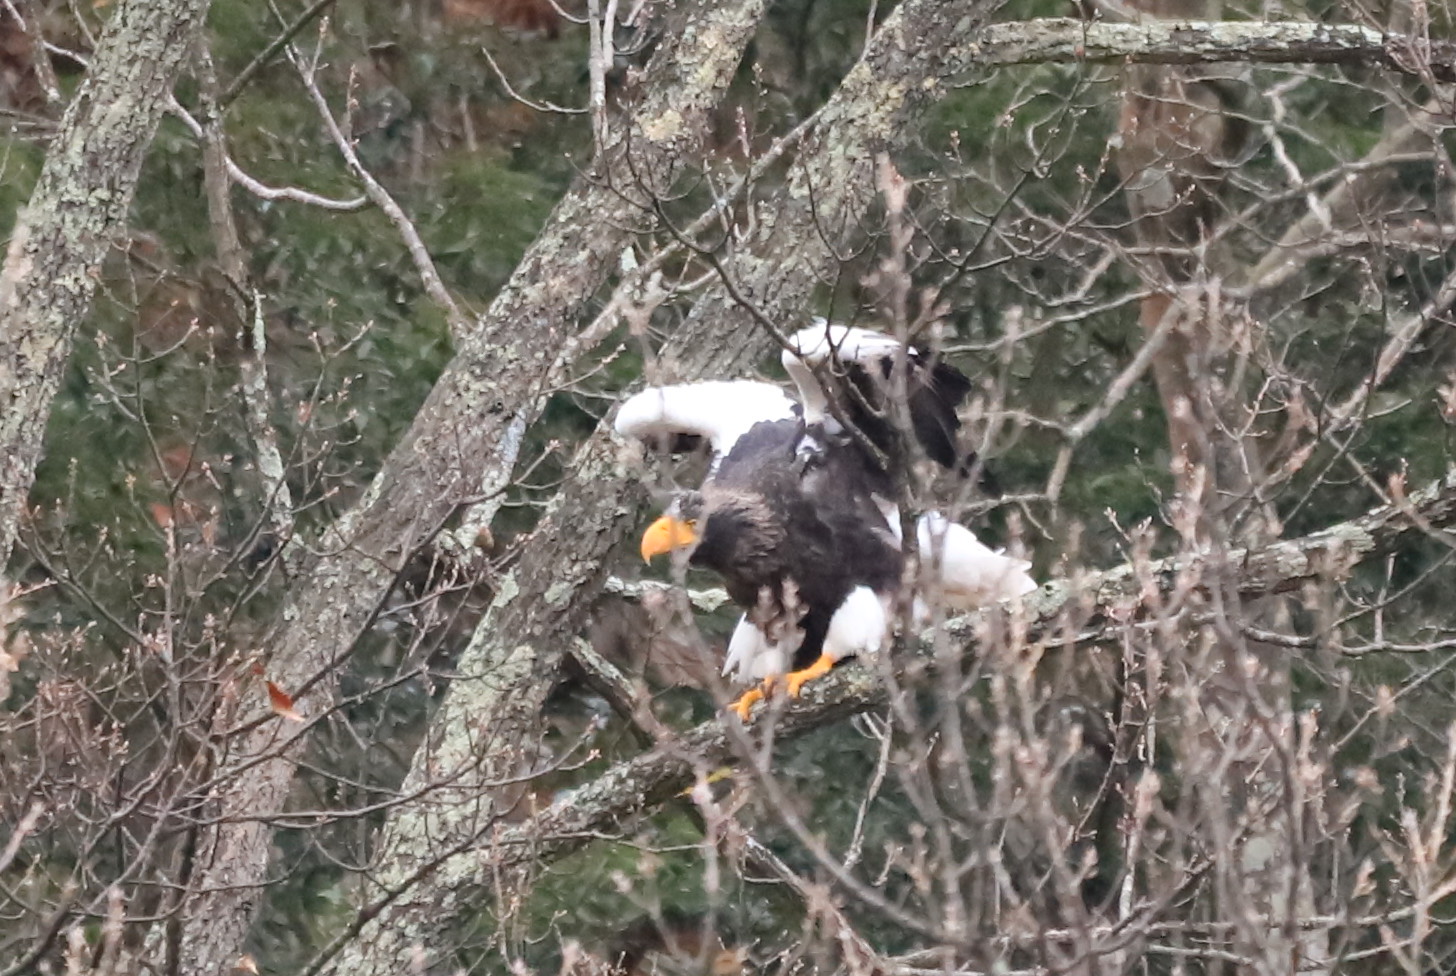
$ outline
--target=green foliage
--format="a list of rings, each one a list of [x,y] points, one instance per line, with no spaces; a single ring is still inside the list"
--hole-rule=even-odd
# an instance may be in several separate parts
[[[55,402],[32,500],[38,511],[20,578],[63,582],[35,596],[27,613],[75,633],[55,670],[94,671],[133,661],[117,695],[132,731],[170,690],[138,653],[128,629],[175,622],[197,685],[234,679],[267,653],[264,629],[290,580],[233,572],[262,549],[260,481],[239,395],[255,310],[266,329],[269,406],[306,538],[359,496],[399,441],[453,352],[447,321],[426,295],[396,227],[378,208],[327,209],[231,191],[253,295],[236,295],[219,272],[196,137],[170,117],[151,148],[133,206],[130,240],[111,257]],[[1146,340],[1138,297],[1167,285],[1142,260],[1114,151],[1127,75],[1113,68],[1050,64],[973,76],[934,108],[896,164],[909,181],[915,307],[933,286],[948,357],[1007,409],[988,460],[1008,494],[1034,493],[1049,481],[1072,424],[1098,407]],[[487,45],[516,87],[539,100],[584,105],[586,29],[567,25],[556,38],[446,20],[435,4],[346,0],[296,39],[364,163],[411,217],[448,290],[470,311],[487,308],[590,153],[586,117],[532,113],[505,97],[478,51]],[[313,737],[294,809],[366,809],[367,816],[277,834],[285,878],[270,887],[252,947],[269,971],[296,971],[353,919],[354,876],[398,786],[499,570],[571,468],[570,458],[618,391],[642,379],[645,349],[672,327],[689,297],[676,296],[653,315],[651,336],[615,332],[530,430],[486,570],[448,595],[448,620],[423,619],[428,571],[404,573],[343,670],[339,709]],[[567,939],[605,948],[636,918],[707,916],[719,932],[775,949],[795,943],[806,923],[803,902],[778,885],[745,883],[727,851],[709,850],[698,815],[684,798],[633,823],[632,844],[601,841],[541,871],[524,906],[482,905],[457,960],[466,968],[555,970]],[[1296,282],[1260,294],[1249,309],[1259,328],[1243,374],[1216,377],[1264,403],[1255,445],[1272,444],[1297,395],[1314,412],[1360,388],[1395,328],[1439,293],[1452,262],[1441,239],[1424,248],[1358,241],[1312,258]],[[1207,260],[1237,266],[1254,258],[1355,160],[1388,135],[1389,87],[1365,70],[1258,67],[1225,82],[1244,136],[1217,203],[1230,228]],[[1337,742],[1324,757],[1359,810],[1352,830],[1396,836],[1402,810],[1433,795],[1454,686],[1449,665],[1387,652],[1344,661],[1322,646],[1296,656],[1291,699]],[[1158,535],[1155,554],[1174,549],[1172,453],[1160,390],[1146,375],[1075,445],[1061,495],[992,513],[976,530],[1000,542],[1014,512],[1041,577],[1057,559],[1108,567],[1127,558],[1129,528],[1146,522]],[[1317,440],[1304,467],[1260,496],[1291,537],[1366,511],[1398,474],[1408,489],[1450,468],[1453,438],[1439,390],[1451,382],[1452,338],[1432,327],[1369,401],[1360,427]],[[674,220],[698,214],[743,166],[738,125],[756,150],[808,115],[857,59],[872,2],[773,4],[709,143],[711,177],[691,173],[663,207]],[[878,858],[921,842],[919,812],[903,782],[890,774],[854,834],[881,744],[840,724],[779,747],[772,768],[800,820],[834,853],[858,844]],[[256,179],[345,201],[361,193],[286,58],[264,67],[225,112],[229,152]],[[1401,615],[1381,622],[1384,639],[1418,642],[1444,630],[1451,596],[1446,539],[1437,537],[1340,579],[1340,598],[1372,605],[1400,590]],[[1096,699],[1123,649],[1106,647],[1046,678],[1035,716],[1014,715],[983,678],[967,687],[966,779],[978,793],[996,789],[997,723],[1036,725],[1069,702]],[[547,744],[578,759],[541,779],[542,795],[582,781],[641,748],[625,723],[581,687],[564,684],[546,709]],[[821,283],[820,307],[869,320],[890,307],[878,265],[890,246],[875,214],[837,281]],[[224,87],[280,30],[278,14],[249,0],[216,0],[210,22],[211,49]],[[1449,224],[1444,161],[1434,152],[1393,165],[1370,210]],[[821,863],[743,776],[715,787],[772,850],[806,878],[824,879]],[[43,162],[43,146],[13,134],[0,139],[0,233],[9,233]],[[1369,616],[1325,632],[1334,585],[1291,597],[1292,633],[1375,640]],[[1171,809],[1202,786],[1161,735],[1150,766]],[[656,716],[676,728],[707,719],[716,708],[703,692],[659,691]],[[856,903],[845,909],[876,946],[890,953],[915,946],[914,936]],[[881,891],[897,905],[916,902],[915,880],[886,866]],[[1000,11],[1005,19],[1064,14],[1053,0],[1017,0]],[[217,618],[234,622],[246,639],[218,649],[204,636]],[[992,815],[947,792],[960,826],[992,823]],[[737,616],[733,608],[699,622],[707,640],[722,642]],[[11,707],[37,699],[42,682],[27,672],[12,685]],[[1023,863],[1041,869],[1063,854],[1035,838]],[[707,266],[686,256],[666,266],[665,279],[703,274]],[[57,846],[55,877],[84,860],[76,848]],[[613,76],[613,97],[630,98],[633,67]],[[1392,733],[1391,688],[1413,732]],[[1077,843],[1105,842],[1089,813]],[[1271,140],[1274,89],[1288,124]],[[1387,791],[1352,785],[1368,767]],[[931,688],[915,713],[934,726]],[[772,194],[782,171],[771,171],[755,193]],[[1176,726],[1181,714],[1164,702],[1158,721]],[[1284,193],[1292,170],[1314,182]],[[1122,251],[1093,273],[1108,241]],[[1127,703],[1098,697],[1099,716]],[[197,544],[209,532],[227,555]],[[196,108],[195,85],[178,94]]]
[[[485,305],[504,282],[537,233],[562,187],[544,180],[538,172],[511,168],[503,161],[484,156],[459,153],[443,166],[437,182],[427,189],[428,196],[421,199],[423,228],[442,272],[455,287]]]

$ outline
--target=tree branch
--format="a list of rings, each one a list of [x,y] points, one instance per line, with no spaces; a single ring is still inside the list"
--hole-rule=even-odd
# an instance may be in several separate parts
[[[1422,77],[1427,70],[1439,81],[1456,81],[1456,46],[1448,42],[1427,42],[1351,24],[1326,24],[1307,22],[1154,20],[1141,23],[1088,22],[1069,18],[1053,18],[989,25],[978,33],[975,42],[977,67],[996,67],[1047,63],[1126,62],[1154,64],[1193,64],[1223,62],[1284,63],[1319,63],[1379,66]]]
[[[1406,504],[1379,507],[1366,515],[1301,538],[1224,554],[1175,557],[1143,565],[1127,564],[1085,578],[1050,581],[1024,600],[1025,644],[1106,640],[1129,624],[1128,611],[1147,597],[1146,580],[1154,580],[1159,594],[1167,594],[1214,567],[1230,571],[1239,597],[1246,600],[1293,590],[1314,579],[1343,576],[1354,566],[1456,525],[1456,473],[1413,494]],[[528,821],[500,832],[469,886],[483,884],[496,873],[522,865],[528,857],[536,865],[557,861],[608,831],[620,831],[625,820],[674,796],[693,782],[695,771],[741,760],[729,718],[702,724],[645,755],[620,764],[593,781],[570,791]],[[786,740],[885,703],[888,691],[871,668],[853,662],[835,669],[828,678],[808,686],[803,699],[789,705],[773,727],[777,739]],[[969,641],[961,653],[969,657],[977,652],[976,634],[998,628],[1008,610],[1000,605],[946,622],[941,634],[923,633],[910,648],[901,647],[897,673],[905,673],[907,662],[934,664],[936,641],[947,635]],[[1073,610],[1082,621],[1071,634],[1061,632]]]
[[[167,103],[167,96],[192,48],[192,38],[207,11],[208,0],[126,0],[109,19],[84,82],[67,109],[35,189],[12,234],[0,274],[0,572],[5,569],[32,480],[51,406],[78,324],[86,319],[103,260],[126,219],[142,162]]]
[[[217,99],[218,109],[226,109],[258,72],[268,65],[289,42],[305,27],[333,4],[336,0],[315,0],[303,11],[276,37],[243,68]]]

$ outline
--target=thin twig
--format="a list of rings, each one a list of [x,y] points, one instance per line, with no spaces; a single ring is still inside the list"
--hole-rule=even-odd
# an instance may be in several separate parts
[[[301,30],[333,4],[337,0],[315,0],[245,67],[241,71],[217,99],[218,109],[224,111],[241,92],[245,85],[283,49]]]
[[[500,84],[510,98],[536,111],[572,115],[586,114],[591,109],[585,108],[572,108],[561,106],[549,101],[535,101],[517,92],[511,84],[508,78],[487,47],[482,44],[481,51]]]
[[[41,22],[40,12],[34,0],[3,0],[4,5],[30,40],[32,67],[43,92],[47,106],[54,107],[61,103],[61,95],[58,82],[40,26]]]
[[[390,194],[361,163],[352,143],[345,135],[317,84],[314,70],[306,65],[291,44],[286,46],[286,51],[335,146],[356,178],[360,180],[369,199],[385,213],[403,240],[428,295],[445,313],[453,334],[459,336],[467,329],[469,321],[447,290],[414,224]]]

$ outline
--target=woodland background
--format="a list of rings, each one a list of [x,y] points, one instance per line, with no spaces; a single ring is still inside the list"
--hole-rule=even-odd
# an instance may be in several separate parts
[[[96,1],[0,0],[0,499],[0,972],[554,972],[1137,973],[1446,972],[1456,954],[1451,808],[1456,779],[1451,442],[1456,403],[1451,306],[1456,297],[1451,10],[1430,3],[974,0],[589,0]],[[635,558],[636,531],[694,464],[649,459],[606,435],[613,402],[642,382],[778,374],[775,339],[813,313],[890,330],[940,350],[978,383],[966,425],[1002,488],[994,496],[904,470],[907,493],[1029,557],[1048,586],[1025,603],[903,638],[892,662],[844,667],[803,700],[742,726],[724,721],[713,661],[733,616],[707,577],[672,586]]]

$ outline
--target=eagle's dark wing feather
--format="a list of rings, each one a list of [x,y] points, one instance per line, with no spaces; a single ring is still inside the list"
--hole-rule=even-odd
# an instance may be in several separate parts
[[[972,390],[972,383],[957,369],[943,362],[936,362],[926,368],[922,365],[910,390],[909,399],[910,416],[915,435],[928,457],[944,467],[955,468],[968,462],[958,443],[958,432],[961,425],[956,411]]]
[[[969,469],[975,458],[958,447],[959,418],[956,411],[972,390],[971,381],[952,366],[905,347],[891,336],[868,330],[828,324],[819,318],[814,325],[793,335],[782,357],[782,363],[800,390],[806,425],[820,425],[834,433],[839,426],[835,411],[883,452],[892,450],[896,425],[890,403],[896,359],[905,356],[907,404],[912,433],[928,457],[945,467]]]

